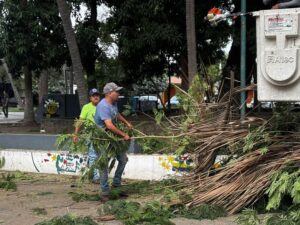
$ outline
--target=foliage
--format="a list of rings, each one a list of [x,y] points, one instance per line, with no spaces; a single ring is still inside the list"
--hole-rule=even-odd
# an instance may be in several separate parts
[[[219,217],[225,217],[227,214],[226,210],[223,208],[218,206],[212,205],[203,204],[201,205],[196,207],[190,208],[185,208],[185,207],[180,210],[179,209],[178,215],[183,217],[191,219],[195,219],[199,220],[206,219],[213,220]]]
[[[6,174],[2,174],[2,177],[0,179],[0,189],[16,191],[17,190],[17,186],[15,182],[14,181],[15,176],[10,174],[4,175]]]
[[[168,86],[168,82],[167,81],[168,77],[164,74],[165,75],[161,75],[161,77],[145,77],[137,82],[133,85],[133,90],[138,94],[158,94],[165,91],[166,90]]]
[[[1,10],[0,25],[1,29],[0,36],[0,46],[12,72],[14,74],[20,70],[22,66],[28,66],[31,71],[40,71],[51,67],[58,68],[62,65],[67,57],[67,50],[63,30],[56,3],[52,0],[44,1],[31,1],[24,3],[14,0],[4,0],[1,5]]]
[[[142,145],[143,153],[148,154],[158,153],[163,152],[165,153],[170,149],[168,145],[169,145],[166,141],[162,141],[158,139],[154,139],[148,139],[142,140],[137,143],[140,143]]]
[[[107,131],[103,128],[97,127],[95,123],[89,121],[85,121],[77,120],[75,126],[82,126],[78,135],[78,141],[75,145],[72,141],[72,134],[60,135],[57,139],[56,144],[59,149],[68,149],[72,152],[87,154],[88,152],[88,145],[92,144],[94,148],[98,153],[99,157],[95,162],[94,167],[99,169],[108,168],[112,168],[115,162],[115,158],[119,151],[124,151],[128,149],[128,142],[124,141],[111,132]]]
[[[163,225],[174,224],[168,220],[176,216],[183,217],[191,219],[199,219],[197,220],[208,219],[212,220],[221,217],[228,215],[223,208],[216,206],[211,206],[206,204],[196,207],[188,209],[181,205],[173,207],[169,207],[163,204],[156,201],[150,202],[147,203],[143,206],[136,202],[127,201],[123,200],[119,200],[115,201],[110,201],[98,208],[98,212],[100,215],[113,214],[117,219],[122,221],[125,225],[144,224],[158,224]]]
[[[248,134],[244,139],[243,142],[242,153],[245,154],[250,152],[256,149],[261,149],[261,152],[265,154],[265,152],[267,149],[267,145],[268,145],[270,140],[269,135],[269,134],[266,130],[265,126],[261,126],[253,130],[250,130]]]
[[[260,225],[262,224],[260,219],[259,218],[256,210],[250,209],[244,209],[241,214],[236,220],[235,222],[240,225]]]
[[[129,84],[134,81],[155,76],[160,77],[168,67],[171,60],[176,66],[176,73],[180,74],[185,71],[186,48],[186,31],[185,20],[181,20],[185,17],[185,1],[155,0],[147,0],[142,2],[135,0],[119,1],[121,0],[105,0],[106,4],[111,8],[111,16],[108,20],[107,27],[107,31],[111,34],[115,35],[119,50],[119,59],[126,77],[126,82]],[[210,64],[224,57],[222,49],[228,41],[230,32],[229,26],[227,22],[223,22],[218,26],[223,29],[212,28],[206,21],[202,19],[213,6],[220,5],[225,1],[216,0],[206,2],[200,1],[196,2],[196,16],[197,46],[202,55],[208,56],[204,60],[206,64]],[[210,38],[211,42],[207,42]]]
[[[236,220],[237,224],[242,225],[296,225],[300,223],[300,212],[299,207],[297,208],[291,208],[285,212],[280,212],[265,216],[258,216],[257,211],[253,209],[247,209],[243,210],[242,214]]]
[[[93,221],[90,217],[79,217],[75,215],[69,214],[66,215],[61,217],[56,217],[48,221],[41,222],[34,225],[37,225],[73,225],[97,225],[97,223]]]
[[[116,219],[121,220],[125,225],[148,224],[173,225],[173,224],[169,219],[173,215],[169,211],[167,207],[160,204],[160,203],[155,201],[146,203],[143,208],[139,203],[135,202],[129,202],[122,200],[118,200],[116,201],[110,201],[104,204],[104,206],[98,209],[99,215],[107,214],[111,214],[115,215]]]
[[[296,167],[299,167],[295,165],[289,165],[284,169],[275,173],[272,178],[272,182],[270,186],[267,191],[268,197],[269,197],[269,201],[267,206],[267,210],[276,209],[278,209],[282,201],[283,197],[287,195],[292,197],[293,201],[296,205],[300,203],[300,176],[299,178],[300,170]]]
[[[32,180],[33,178],[33,177],[21,171],[18,170],[14,172],[14,178],[17,180]]]
[[[32,208],[32,212],[37,215],[47,215],[47,212],[45,208],[41,208],[37,207],[38,208]]]
[[[281,103],[277,102],[274,109],[273,113],[272,122],[272,129],[279,132],[283,131],[287,131],[291,132],[294,131],[298,131],[300,130],[300,126],[299,125],[300,121],[299,112],[295,112],[294,109],[293,105],[290,103]]]
[[[99,201],[100,199],[100,195],[98,194],[90,194],[84,193],[72,192],[67,193],[72,197],[72,200],[76,202],[87,201]]]

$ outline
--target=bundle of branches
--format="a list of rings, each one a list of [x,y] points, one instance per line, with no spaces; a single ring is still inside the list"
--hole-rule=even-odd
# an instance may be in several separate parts
[[[73,134],[65,134],[61,135],[57,138],[56,143],[58,149],[71,151],[69,152],[73,153],[77,153],[88,154],[88,149],[91,144],[99,156],[89,171],[90,172],[95,168],[100,169],[107,168],[111,171],[116,161],[116,157],[118,153],[123,151],[127,151],[129,144],[129,142],[122,139],[116,135],[110,132],[103,128],[99,128],[96,124],[87,120],[84,121],[79,120],[75,121],[75,126],[81,125],[81,129],[78,135],[78,142],[73,144],[72,139]],[[122,129],[126,129],[123,125]],[[120,123],[119,127],[122,126]]]
[[[194,100],[193,111],[198,113],[199,121],[189,121],[184,138],[189,140],[189,144],[185,151],[194,155],[195,159],[195,167],[191,174],[184,177],[184,183],[193,188],[188,188],[188,192],[193,193],[193,199],[186,203],[190,207],[200,205],[204,203],[219,205],[227,209],[230,214],[236,213],[244,207],[254,203],[263,195],[270,185],[272,175],[286,166],[288,161],[300,161],[300,137],[296,130],[289,130],[291,126],[287,126],[290,117],[283,115],[280,119],[284,118],[280,123],[287,127],[285,131],[273,130],[275,123],[278,128],[278,118],[273,119],[266,121],[260,118],[246,118],[242,122],[236,113],[239,104],[236,100],[236,95],[245,90],[237,88],[232,90],[223,97],[219,103],[214,104],[196,103]],[[212,166],[215,161],[216,156],[221,153],[228,155],[228,158],[221,169],[212,170]],[[176,124],[181,130],[185,130],[180,124]],[[189,113],[185,116],[189,117]]]
[[[170,123],[169,130],[177,132],[173,141],[173,147],[177,148],[176,153],[179,155],[183,153],[189,153],[194,156],[195,168],[193,172],[196,174],[206,172],[211,168],[215,161],[217,154],[225,150],[226,154],[236,154],[232,147],[243,141],[249,133],[249,128],[254,129],[260,126],[264,126],[267,122],[261,118],[249,117],[241,121],[238,113],[239,109],[236,97],[242,91],[247,91],[250,87],[243,89],[237,88],[232,90],[228,93],[217,103],[206,103],[197,101],[192,95],[181,90],[184,95],[181,99],[185,113],[179,117],[174,117],[168,120]]]
[[[259,149],[245,155],[241,157],[233,163],[223,168],[217,170],[215,174],[207,177],[207,173],[196,173],[190,178],[190,182],[194,195],[192,201],[188,203],[189,207],[206,203],[222,206],[227,209],[230,214],[236,213],[245,207],[256,202],[265,193],[271,182],[272,175],[277,171],[285,167],[288,162],[299,161],[300,159],[300,148],[299,144],[295,149],[291,143],[290,137],[284,137],[282,141],[286,141],[286,143],[277,144],[275,143],[269,146],[268,145],[268,150],[265,154]]]

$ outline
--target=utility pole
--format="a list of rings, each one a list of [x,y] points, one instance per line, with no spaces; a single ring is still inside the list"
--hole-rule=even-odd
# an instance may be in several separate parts
[[[245,88],[246,86],[246,9],[246,0],[241,0],[241,41],[240,64],[240,84],[241,88]],[[245,105],[246,98],[246,94],[244,90],[242,93],[241,91],[241,119],[242,121],[245,117],[246,111],[246,103]]]

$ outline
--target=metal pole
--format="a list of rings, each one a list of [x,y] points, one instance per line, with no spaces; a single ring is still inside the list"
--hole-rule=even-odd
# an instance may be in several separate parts
[[[240,63],[240,82],[241,88],[244,88],[246,85],[246,14],[245,16],[246,10],[246,0],[241,0],[241,44]],[[245,118],[246,108],[246,103],[245,105],[246,98],[246,94],[243,90],[243,92],[241,92],[241,118],[242,120]]]

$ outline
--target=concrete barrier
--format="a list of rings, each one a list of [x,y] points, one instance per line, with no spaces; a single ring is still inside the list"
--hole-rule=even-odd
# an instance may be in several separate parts
[[[0,170],[14,171],[19,170],[25,172],[47,173],[52,174],[79,175],[81,170],[87,165],[87,156],[76,154],[69,154],[68,152],[60,151],[46,151],[11,149],[7,149],[3,150],[0,150],[0,158],[4,158],[5,162],[4,167]],[[170,176],[179,175],[188,171],[190,166],[191,160],[187,158],[180,158],[168,155],[143,155],[129,154],[128,156],[129,160],[126,166],[123,177],[131,179],[150,180],[159,180]],[[113,170],[110,175],[114,175],[114,170]]]

